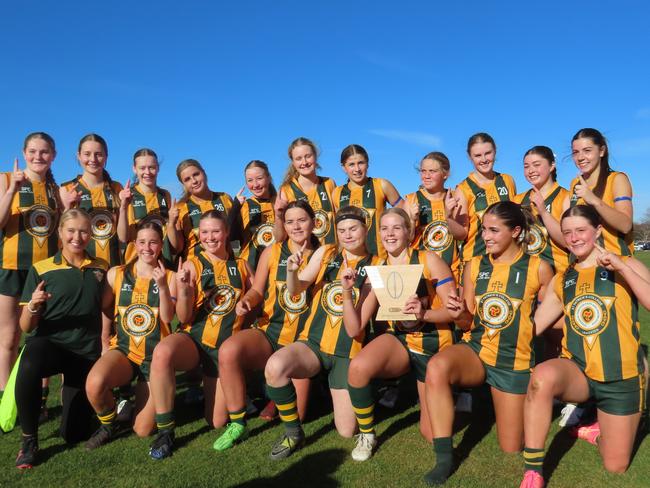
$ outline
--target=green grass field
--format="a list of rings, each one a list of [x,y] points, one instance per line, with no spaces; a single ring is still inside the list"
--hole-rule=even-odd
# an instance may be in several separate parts
[[[14,461],[19,445],[19,429],[0,436],[0,486],[58,486],[171,487],[182,486],[254,487],[285,486],[335,487],[339,486],[370,487],[424,486],[422,475],[432,466],[434,458],[430,447],[420,436],[417,426],[419,411],[406,390],[395,410],[377,409],[380,448],[369,462],[357,463],[350,459],[353,440],[340,438],[334,429],[327,402],[315,396],[311,406],[311,415],[305,426],[307,446],[286,461],[273,462],[267,458],[270,447],[283,430],[277,421],[268,423],[254,417],[249,423],[251,437],[244,443],[225,453],[216,453],[212,448],[213,441],[222,431],[208,431],[199,408],[189,408],[179,404],[176,449],[172,457],[163,461],[152,461],[147,454],[150,440],[127,435],[96,451],[86,452],[81,445],[68,449],[56,434],[59,418],[58,395],[52,393],[50,402],[53,418],[40,428],[41,465],[24,472],[14,469]],[[633,487],[650,486],[650,445],[643,434],[639,434],[638,447],[630,468],[624,475],[610,475],[603,470],[596,448],[582,441],[575,442],[558,429],[555,421],[549,440],[545,476],[550,487]],[[498,449],[493,421],[485,414],[475,418],[459,418],[454,444],[463,461],[445,486],[456,487],[498,487],[519,486],[522,474],[521,455],[506,455]],[[650,332],[650,313],[642,310],[642,342],[647,345]],[[650,251],[636,254],[650,267]]]

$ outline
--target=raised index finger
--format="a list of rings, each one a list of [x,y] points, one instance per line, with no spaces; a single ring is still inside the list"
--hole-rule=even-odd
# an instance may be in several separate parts
[[[43,291],[45,286],[45,284],[44,280],[43,280],[39,282],[35,290],[36,291]]]
[[[244,191],[245,193],[246,186],[245,184],[239,191],[236,196],[243,196]]]
[[[595,241],[594,246],[601,254],[608,252],[606,249],[601,246],[596,242]]]
[[[179,257],[178,266],[178,272],[180,273],[182,270],[183,262],[182,257]]]
[[[18,172],[19,170],[19,159],[17,158],[15,158],[14,163],[14,172]]]

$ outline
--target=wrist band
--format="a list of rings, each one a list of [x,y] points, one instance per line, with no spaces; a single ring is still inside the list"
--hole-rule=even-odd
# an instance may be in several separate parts
[[[27,303],[26,307],[28,311],[29,312],[33,315],[39,314],[41,307],[39,307],[34,310],[31,306],[31,300]]]

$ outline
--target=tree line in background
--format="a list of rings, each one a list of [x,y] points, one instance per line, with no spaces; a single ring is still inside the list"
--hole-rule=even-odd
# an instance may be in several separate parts
[[[647,208],[643,216],[639,222],[634,222],[634,238],[635,242],[650,242],[650,208]]]

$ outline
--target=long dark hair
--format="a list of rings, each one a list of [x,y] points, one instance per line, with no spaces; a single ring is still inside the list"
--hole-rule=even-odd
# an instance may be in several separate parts
[[[572,143],[578,139],[585,138],[591,140],[593,144],[594,144],[600,148],[604,148],[604,155],[601,157],[600,162],[599,174],[597,182],[593,190],[593,192],[597,197],[602,198],[604,193],[608,175],[611,171],[609,163],[609,151],[607,141],[601,132],[593,128],[582,128],[572,137]]]

